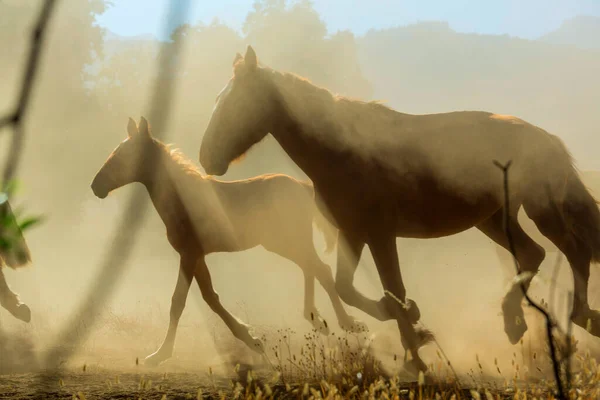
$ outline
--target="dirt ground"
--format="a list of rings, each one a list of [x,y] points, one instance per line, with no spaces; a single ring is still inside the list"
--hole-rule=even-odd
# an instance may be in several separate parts
[[[182,399],[197,398],[199,388],[203,388],[203,397],[218,397],[218,392],[206,378],[193,373],[182,373],[168,374],[144,371],[124,373],[120,371],[99,370],[91,372],[73,371],[59,374],[46,375],[38,373],[14,374],[2,376],[0,380],[0,399],[71,399],[75,394],[78,398],[97,399],[104,399],[108,398],[121,399],[141,398],[146,399],[161,399],[165,394],[167,399]],[[225,382],[216,382],[221,388]]]
[[[147,344],[150,340],[135,340],[142,330],[150,331],[149,326],[135,330],[130,325],[127,329],[128,334],[119,335],[113,325],[108,332],[102,330],[89,337],[60,368],[59,372],[46,372],[39,365],[49,349],[37,350],[33,340],[18,330],[5,334],[0,342],[0,399],[184,399],[233,398],[236,383],[243,396],[246,390],[238,386],[248,382],[248,370],[253,369],[251,382],[264,389],[266,383],[277,398],[307,398],[312,394],[310,389],[304,389],[304,382],[309,381],[299,371],[320,370],[321,366],[313,363],[310,353],[337,342],[348,343],[337,348],[348,350],[347,354],[329,358],[329,366],[341,361],[351,376],[357,377],[356,370],[366,371],[365,358],[360,358],[369,342],[374,358],[387,358],[382,350],[390,347],[389,336],[381,335],[370,341],[365,341],[365,337],[337,335],[337,337],[325,338],[314,333],[294,333],[301,342],[287,350],[285,344],[292,331],[276,331],[266,341],[271,344],[268,364],[217,328],[213,349],[205,347],[206,340],[200,338],[195,342],[189,341],[184,328],[173,358],[155,368],[145,367],[142,357],[155,348]],[[512,388],[507,389],[503,380],[476,366],[470,372],[464,368],[461,372],[462,390],[444,384],[443,377],[452,379],[452,371],[443,364],[442,357],[431,356],[437,360],[432,367],[438,372],[435,383],[420,389],[434,398],[435,393],[443,390],[457,394],[457,398],[472,398],[470,390],[479,388],[483,399],[485,387],[497,398],[513,398],[515,394]],[[418,380],[413,376],[401,373],[397,382],[400,398],[410,398],[410,392],[419,393]],[[372,377],[345,383],[340,388],[341,393],[349,393],[354,385],[363,383],[358,394],[363,393],[376,378],[374,372]],[[395,365],[401,365],[400,357],[393,357],[380,372],[384,375]],[[310,381],[313,389],[322,390],[318,378]],[[277,380],[277,365],[283,365],[283,372]],[[158,339],[162,337],[157,332],[147,332]],[[308,396],[301,396],[307,390]],[[428,353],[436,354],[435,350]]]

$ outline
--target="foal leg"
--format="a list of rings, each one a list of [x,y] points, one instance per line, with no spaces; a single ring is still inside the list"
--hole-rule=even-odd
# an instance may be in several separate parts
[[[314,270],[315,275],[320,284],[326,292],[331,302],[339,324],[340,328],[347,331],[355,333],[359,333],[368,331],[367,325],[363,322],[355,318],[347,313],[336,289],[335,283],[330,266],[321,261],[315,253],[314,256],[314,261],[309,264]]]
[[[194,271],[194,275],[201,292],[203,298],[212,310],[221,318],[231,331],[236,338],[242,341],[251,349],[259,353],[264,353],[263,343],[257,338],[252,336],[249,331],[249,326],[230,313],[221,303],[218,295],[214,289],[210,273],[203,257],[196,262],[196,267]]]
[[[386,307],[388,315],[392,315],[396,320],[401,336],[402,344],[406,351],[410,351],[412,358],[412,364],[419,371],[426,371],[427,367],[418,354],[418,350],[422,343],[413,324],[420,314],[416,314],[418,311],[414,302],[407,304],[406,293],[401,274],[397,252],[396,237],[393,233],[370,238],[369,244],[383,288],[388,292],[392,294],[395,298],[388,295],[384,296],[379,302],[381,308]],[[399,304],[398,300],[403,303]],[[415,308],[410,309],[411,306]]]
[[[320,315],[315,305],[314,291],[315,289],[315,275],[301,267],[304,275],[304,318],[309,321],[315,330],[320,333],[325,335],[329,335],[330,331],[326,322]]]
[[[517,259],[521,272],[529,272],[535,275],[545,257],[545,250],[535,242],[523,231],[516,218],[516,214],[510,217],[509,227],[515,249]],[[521,304],[524,297],[524,293],[520,285],[515,285],[505,296],[502,303],[502,307],[504,320],[504,328],[511,344],[517,344],[527,330],[527,325],[524,318],[523,308]],[[497,244],[510,251],[510,245],[503,225],[504,212],[502,208],[476,227]],[[523,285],[526,293],[530,284],[530,280],[526,280]]]
[[[31,312],[28,306],[20,301],[19,296],[11,290],[6,281],[3,272],[2,267],[0,267],[0,305],[8,311],[15,317],[18,319],[28,323],[31,319]]]
[[[364,323],[355,319],[347,313],[337,291],[330,266],[324,263],[317,254],[313,246],[311,241],[310,245],[302,246],[295,246],[292,250],[288,246],[276,248],[265,247],[271,251],[280,255],[296,263],[302,270],[304,274],[305,284],[305,309],[304,316],[317,330],[328,335],[329,331],[326,323],[319,314],[316,308],[314,300],[314,279],[316,278],[324,289],[329,297],[335,312],[340,327],[344,330],[357,333],[369,330]]]
[[[170,320],[168,330],[163,342],[158,350],[145,358],[145,364],[149,366],[155,366],[172,356],[178,323],[186,304],[186,300],[188,295],[195,266],[196,257],[190,256],[181,256],[179,274],[174,293],[172,297],[170,312]]]

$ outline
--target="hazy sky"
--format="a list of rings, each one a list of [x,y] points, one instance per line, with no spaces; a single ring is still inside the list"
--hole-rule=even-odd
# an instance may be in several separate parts
[[[334,32],[341,29],[349,29],[359,35],[372,28],[379,28],[409,24],[425,20],[441,20],[448,21],[453,29],[462,32],[469,32],[493,34],[506,34],[532,39],[559,27],[564,20],[579,15],[591,15],[600,16],[600,0],[313,0],[314,7],[325,21],[329,30]],[[99,19],[99,23],[115,33],[126,36],[145,34],[152,34],[159,37],[162,30],[161,17],[169,0],[117,0],[115,5]],[[240,27],[254,0],[192,0],[192,10],[187,17],[190,22],[203,21],[209,23],[215,16],[235,27]]]

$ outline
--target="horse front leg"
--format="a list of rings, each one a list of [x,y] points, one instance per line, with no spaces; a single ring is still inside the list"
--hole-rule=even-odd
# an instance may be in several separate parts
[[[169,326],[165,337],[161,345],[158,350],[145,358],[145,365],[151,366],[155,366],[159,364],[172,356],[177,329],[180,318],[185,307],[186,301],[191,283],[196,262],[196,256],[181,256],[180,263],[179,274],[178,278],[171,302]]]
[[[427,367],[420,357],[418,353],[419,348],[426,342],[425,338],[418,334],[413,324],[417,322],[420,317],[420,313],[416,304],[412,301],[406,299],[406,290],[404,286],[401,274],[397,252],[396,241],[396,236],[393,234],[383,234],[370,238],[369,246],[375,262],[382,286],[386,292],[384,296],[380,301],[380,304],[387,309],[387,313],[395,318],[401,335],[401,340],[404,348],[411,353],[413,366],[419,371],[425,372]]]
[[[260,354],[264,353],[264,347],[261,341],[250,334],[250,327],[232,314],[221,304],[218,293],[214,289],[210,273],[203,257],[197,261],[196,267],[194,271],[194,275],[201,292],[203,298],[209,306],[224,322],[236,338],[242,341],[251,349]]]
[[[29,308],[25,303],[21,302],[18,295],[11,290],[7,283],[1,265],[0,267],[0,305],[4,308],[16,318],[27,323],[31,322],[31,312]]]
[[[365,242],[353,235],[345,232],[340,231],[338,238],[338,243],[337,266],[335,282],[335,287],[342,301],[351,306],[359,309],[374,318],[381,321],[385,321],[395,318],[388,311],[384,302],[370,299],[365,296],[355,288],[353,282],[355,273],[358,266],[361,255]]]

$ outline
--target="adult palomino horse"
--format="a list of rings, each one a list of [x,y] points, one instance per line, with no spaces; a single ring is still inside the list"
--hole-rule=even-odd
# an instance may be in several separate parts
[[[558,137],[515,117],[476,111],[455,112],[426,115],[414,115],[397,112],[379,103],[354,100],[335,95],[299,77],[259,65],[254,50],[248,45],[245,56],[237,55],[234,61],[233,76],[218,96],[199,151],[199,160],[208,174],[225,175],[230,163],[270,133],[313,182],[319,206],[326,217],[339,228],[336,286],[343,300],[380,320],[397,319],[404,346],[413,356],[412,364],[424,372],[427,367],[418,355],[419,342],[413,325],[421,314],[410,315],[416,304],[407,300],[399,266],[396,244],[396,237],[435,238],[450,235],[475,227],[505,249],[509,246],[503,229],[504,199],[502,171],[492,163],[512,161],[509,186],[511,205],[509,222],[521,270],[536,272],[546,253],[521,228],[515,216],[521,205],[541,232],[565,254],[573,271],[575,284],[574,323],[584,327],[590,319],[593,335],[600,334],[600,318],[597,312],[589,309],[587,296],[590,262],[600,260],[600,213],[594,199],[584,187],[573,165],[572,158]],[[367,299],[353,287],[353,276],[365,243],[370,247],[385,293],[379,301]],[[511,343],[516,343],[528,328],[523,322],[522,293],[513,291],[506,295],[502,303],[505,330]],[[393,297],[406,302],[408,310],[399,306]]]
[[[314,303],[314,283],[315,277],[328,293],[341,328],[353,331],[361,331],[367,328],[348,314],[336,291],[331,268],[318,257],[313,244],[313,219],[325,235],[329,248],[334,245],[333,235],[337,232],[320,214],[314,203],[312,184],[300,182],[286,175],[266,175],[244,180],[225,182],[202,176],[190,161],[152,136],[147,121],[142,117],[138,128],[131,118],[128,124],[128,136],[112,153],[96,175],[91,186],[95,195],[103,199],[113,190],[133,182],[142,183],[147,189],[155,208],[166,226],[168,240],[180,256],[180,272],[171,304],[169,327],[165,339],[158,350],[146,358],[147,364],[156,365],[172,355],[178,322],[184,309],[192,277],[196,279],[204,299],[213,311],[217,313],[236,337],[254,350],[263,351],[263,344],[249,333],[249,327],[225,309],[213,287],[205,256],[217,252],[238,252],[261,245],[267,250],[296,263],[303,270],[305,295],[304,316],[316,329],[325,334],[329,332],[327,324],[319,315]],[[142,161],[141,168],[135,169],[138,156]]]
[[[31,261],[30,252],[24,237],[14,215],[6,194],[0,192],[0,305],[12,314],[16,318],[25,322],[30,322],[31,318],[31,312],[28,306],[20,301],[19,296],[11,290],[6,281],[3,271],[5,265],[14,269],[27,266]]]

